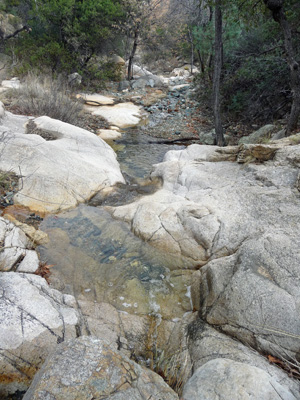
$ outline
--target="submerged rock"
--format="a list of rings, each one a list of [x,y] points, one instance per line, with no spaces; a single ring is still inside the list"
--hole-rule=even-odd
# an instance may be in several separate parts
[[[54,400],[70,400],[74,399],[103,398],[126,400],[130,399],[145,400],[151,399],[156,400],[177,400],[178,396],[163,380],[160,376],[151,371],[144,368],[112,349],[105,341],[92,337],[81,337],[81,338],[69,341],[59,345],[53,355],[49,357],[36,377],[23,399],[32,400],[48,397]]]

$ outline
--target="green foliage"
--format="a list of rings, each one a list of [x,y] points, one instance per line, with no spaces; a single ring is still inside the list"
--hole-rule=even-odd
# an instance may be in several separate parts
[[[276,24],[271,21],[267,21],[249,31],[244,31],[239,38],[234,48],[229,52],[225,53],[223,87],[222,89],[224,110],[230,113],[234,116],[245,121],[250,121],[254,120],[264,122],[272,121],[275,118],[282,118],[288,110],[290,101],[289,76],[289,72],[288,67],[284,58],[284,51],[279,30]]]
[[[76,60],[68,47],[62,43],[54,40],[50,41],[43,35],[36,40],[33,36],[25,35],[22,39],[17,41],[14,50],[15,54],[20,61],[14,69],[14,73],[18,75],[23,75],[29,72],[34,68],[39,68],[41,72],[45,72],[49,71],[58,73],[63,72],[71,73],[77,67]]]
[[[277,118],[283,118],[289,111],[291,100],[291,93],[289,79],[289,69],[286,62],[283,39],[279,24],[275,23],[262,2],[244,2],[239,0],[235,2],[223,1],[223,58],[222,101],[223,111],[231,117],[247,122],[258,121],[262,123],[269,122]],[[201,99],[209,105],[209,93],[211,93],[211,80],[205,79],[210,73],[207,63],[210,54],[213,54],[213,48],[214,32],[213,21],[209,21],[204,24],[194,27],[193,34],[196,46],[205,64],[200,78],[201,82]],[[295,0],[285,1],[289,22],[296,27],[300,16],[300,7]],[[295,36],[294,46],[300,58],[300,43]]]
[[[88,64],[85,69],[83,84],[86,87],[95,91],[98,89],[101,89],[105,87],[105,82],[110,81],[121,81],[121,71],[122,67],[111,62],[101,62],[97,60],[92,60]]]
[[[29,65],[36,67],[47,68],[55,72],[81,70],[85,68],[92,55],[100,52],[117,34],[116,25],[123,17],[123,11],[119,0],[28,0],[21,2],[15,1],[15,6],[10,6],[14,11],[21,13],[22,7],[27,6],[26,19],[25,23],[31,28],[30,34],[24,34],[15,39],[15,51],[17,56],[22,63],[20,70],[26,71]]]

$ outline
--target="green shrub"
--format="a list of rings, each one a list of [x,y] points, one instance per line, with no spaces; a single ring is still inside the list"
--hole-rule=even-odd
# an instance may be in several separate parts
[[[71,54],[70,50],[56,40],[50,41],[46,36],[42,36],[37,40],[29,34],[25,34],[15,41],[14,50],[15,55],[18,60],[18,62],[14,69],[14,74],[21,76],[25,75],[34,69],[39,69],[40,72],[48,73],[49,69],[52,73],[56,73],[58,74],[63,72],[70,73],[77,69],[78,64],[76,58]]]
[[[121,79],[122,66],[116,64],[111,62],[102,62],[96,59],[90,62],[85,68],[82,72],[83,78],[83,85],[91,89],[97,90],[105,87],[105,82],[110,81],[120,81]]]

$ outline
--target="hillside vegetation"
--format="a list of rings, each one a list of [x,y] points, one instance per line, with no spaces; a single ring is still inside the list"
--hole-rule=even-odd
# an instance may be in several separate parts
[[[120,72],[111,61],[110,55],[117,54],[133,63],[138,52],[142,55],[142,61],[150,65],[159,60],[168,60],[175,57],[183,62],[197,65],[200,71],[195,81],[198,88],[198,95],[203,103],[210,107],[214,76],[215,34],[215,8],[220,2],[223,21],[222,28],[221,110],[224,117],[223,122],[228,118],[247,123],[265,123],[287,118],[293,104],[293,112],[300,113],[300,89],[299,61],[300,53],[299,28],[300,5],[298,0],[273,1],[229,1],[169,0],[165,2],[158,0],[87,0],[83,2],[78,0],[3,0],[1,4],[2,12],[17,18],[22,27],[16,27],[16,34],[2,32],[2,50],[14,60],[14,74],[22,75],[35,68],[53,74],[79,72],[83,77],[83,85],[101,86],[106,80],[121,80]],[[287,43],[294,53],[289,53]],[[295,122],[290,128],[295,129]]]

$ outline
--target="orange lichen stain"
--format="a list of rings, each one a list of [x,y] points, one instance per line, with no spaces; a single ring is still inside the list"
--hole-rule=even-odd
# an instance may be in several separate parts
[[[38,368],[31,366],[33,367],[23,368],[19,370],[21,371],[18,372],[5,374],[1,374],[1,385],[3,385],[12,383],[17,382],[26,384],[29,386],[32,380],[38,369]]]
[[[11,215],[12,216],[19,221],[23,223],[25,222],[26,218],[28,218],[32,212],[30,209],[24,206],[18,205],[11,205],[13,206],[9,206],[4,209],[2,214],[3,216],[7,215]]]

